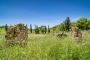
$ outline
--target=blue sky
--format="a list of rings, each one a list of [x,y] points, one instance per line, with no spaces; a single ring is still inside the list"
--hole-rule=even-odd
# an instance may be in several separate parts
[[[89,19],[90,21],[90,0],[0,0],[0,25],[6,25],[4,24],[12,25],[20,23],[28,24],[26,25],[30,26],[28,25],[32,24],[34,29],[34,24],[39,25],[37,26],[46,25],[50,25],[51,28],[53,26],[59,24],[65,20],[67,18],[65,17],[70,17],[71,22],[78,20],[81,17],[85,17]]]

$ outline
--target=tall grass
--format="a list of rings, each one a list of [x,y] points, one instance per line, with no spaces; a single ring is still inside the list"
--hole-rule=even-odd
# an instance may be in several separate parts
[[[54,35],[52,35],[54,36],[50,35],[44,37],[36,38],[32,37],[28,38],[28,42],[27,46],[23,47],[22,47],[18,45],[9,47],[3,47],[5,46],[5,42],[4,35],[0,34],[0,46],[1,44],[2,48],[0,48],[0,60],[90,60],[90,39],[89,34],[88,34],[82,38],[85,42],[82,42],[78,43],[74,40],[70,38],[72,37],[70,36],[63,38],[58,38]],[[82,32],[85,33],[87,32]]]

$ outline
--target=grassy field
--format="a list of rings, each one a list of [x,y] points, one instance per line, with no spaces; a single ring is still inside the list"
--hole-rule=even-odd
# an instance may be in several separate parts
[[[68,37],[62,38],[57,38],[56,35],[51,34],[53,33],[49,34],[29,34],[28,43],[26,47],[22,47],[18,45],[9,47],[5,47],[5,43],[6,45],[4,35],[5,34],[4,30],[1,30],[0,35],[0,47],[1,45],[0,52],[0,60],[90,60],[90,34],[89,34],[85,31],[83,31],[83,39],[82,37],[83,42],[78,43],[73,39],[71,38],[70,33],[71,32],[67,33],[68,35]]]

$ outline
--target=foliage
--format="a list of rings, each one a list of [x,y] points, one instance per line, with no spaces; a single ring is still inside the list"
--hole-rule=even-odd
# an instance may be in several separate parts
[[[75,40],[71,39],[70,32],[66,33],[66,32],[64,33],[68,34],[68,36],[64,38],[57,38],[56,35],[51,36],[53,35],[51,34],[44,34],[47,36],[42,37],[40,37],[43,36],[43,34],[40,36],[35,36],[32,35],[34,34],[29,34],[33,36],[29,36],[27,37],[29,37],[27,41],[28,42],[27,46],[23,47],[19,46],[20,45],[10,46],[10,48],[7,44],[6,46],[4,35],[5,35],[4,27],[2,30],[0,27],[0,60],[90,60],[90,36],[87,31],[82,31],[83,37],[82,39],[83,41],[79,43],[78,44]],[[70,26],[77,26],[81,29],[90,29],[90,20],[88,20],[85,18],[80,18],[78,21],[74,22],[73,21],[69,27],[70,30]],[[38,35],[38,34],[41,29],[42,34],[43,33],[45,33],[45,28],[46,30],[45,26],[37,27],[39,26],[35,25],[35,33]],[[64,31],[66,26],[65,27],[66,21],[63,23],[62,23],[59,25],[54,28],[56,28],[62,31]],[[48,33],[50,33],[50,29],[48,24]]]
[[[39,34],[39,28],[40,27],[36,26],[36,31],[37,33],[35,34]]]
[[[41,26],[39,27],[42,34],[44,34],[45,32],[45,35],[47,31],[47,27],[45,26]]]
[[[76,22],[71,22],[71,26],[69,27],[76,27]]]
[[[30,31],[32,34],[32,25],[30,23]]]
[[[27,41],[28,41],[28,42],[27,46],[23,47],[22,47],[18,45],[13,46],[9,47],[10,46],[6,45],[4,37],[5,36],[0,34],[0,39],[1,37],[0,42],[0,60],[90,60],[90,39],[89,34],[88,34],[82,38],[86,41],[84,42],[82,42],[78,43],[74,40],[70,38],[72,36],[69,36],[65,38],[58,38],[49,34],[47,36],[41,37],[42,35],[36,38],[36,36],[32,36],[32,37],[30,36]],[[85,33],[87,33],[83,31],[83,35]],[[70,34],[69,32],[68,34]]]
[[[47,27],[45,25],[45,34],[47,31]]]
[[[90,20],[88,20],[86,24],[86,29],[90,29]]]
[[[40,29],[42,34],[46,33],[45,32],[45,26],[41,26]]]
[[[75,22],[70,22],[70,18],[68,17],[67,16],[66,20],[59,24],[54,26],[55,27],[52,27],[54,33],[57,29],[57,31],[61,30],[59,31],[68,31],[72,28],[70,27],[75,27],[76,26],[82,30],[85,30],[90,29],[90,20],[88,20],[88,19],[83,17],[78,20]]]
[[[7,31],[8,25],[6,23],[5,27],[5,31]]]
[[[65,18],[67,19],[63,22],[64,24],[65,31],[69,31],[70,29],[70,18],[68,17]]]
[[[50,29],[48,24],[48,35],[50,33]]]
[[[80,19],[76,21],[76,26],[80,28],[80,29],[84,29],[83,30],[87,28],[86,25],[87,27],[87,18],[83,18],[85,17],[81,18]]]
[[[36,23],[35,25],[35,34],[36,32]]]
[[[59,27],[60,31],[65,31],[65,27],[64,23],[61,23]]]
[[[5,28],[5,25],[1,26],[0,27],[1,28]]]
[[[38,34],[39,34],[40,29],[39,28],[35,23],[35,33]]]

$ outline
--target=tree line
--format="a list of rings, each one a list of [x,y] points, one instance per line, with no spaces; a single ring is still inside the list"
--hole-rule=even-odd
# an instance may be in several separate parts
[[[35,29],[32,29],[32,24],[30,24],[30,28],[29,29],[26,23],[26,26],[30,32],[31,34],[34,30],[35,34],[40,34],[40,33],[44,34],[48,33],[49,35],[50,31],[49,24],[48,27],[44,26],[37,27],[39,26],[35,24]],[[5,28],[5,31],[7,31],[8,27],[7,23],[5,26],[1,26],[0,28]]]
[[[30,24],[30,26],[29,30],[31,34],[34,30],[35,34],[40,34],[40,33],[44,34],[48,33],[49,35],[50,31],[49,24],[48,27],[44,26],[37,27],[39,26],[35,24],[35,29],[32,29],[32,24]],[[26,26],[27,28],[27,23]]]
[[[51,29],[53,29],[53,31],[59,30],[57,31],[70,31],[71,27],[77,27],[82,30],[89,30],[90,28],[90,20],[86,19],[88,18],[82,17],[79,19],[75,21],[77,22],[71,22],[69,17],[65,17],[67,18],[61,23],[59,25],[55,26]]]
[[[56,31],[60,32],[58,31],[70,31],[71,27],[77,27],[82,30],[86,30],[90,29],[90,20],[86,19],[88,18],[83,17],[77,20],[75,21],[77,22],[71,22],[69,17],[65,17],[67,18],[61,23],[60,24],[53,27],[52,28],[54,32]],[[47,26],[49,27],[44,26],[44,25],[39,27],[39,26],[35,24],[35,29],[32,29],[32,24],[30,24],[30,26],[29,30],[31,34],[33,30],[36,34],[43,33],[41,34],[50,33],[51,28],[50,30],[49,25]],[[4,27],[7,32],[8,25],[7,24],[4,26],[0,26],[0,28],[3,28]],[[26,26],[28,29],[27,25],[26,23]]]

